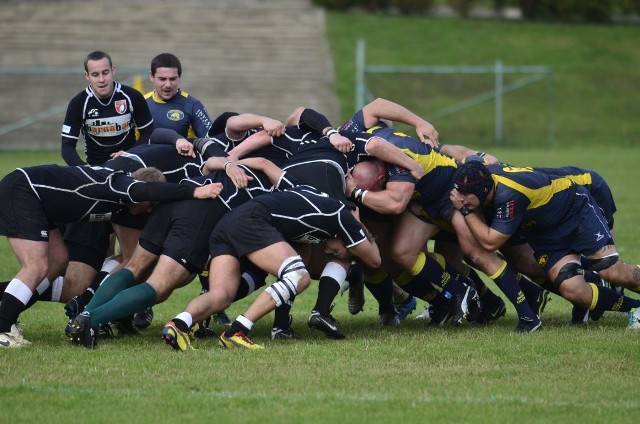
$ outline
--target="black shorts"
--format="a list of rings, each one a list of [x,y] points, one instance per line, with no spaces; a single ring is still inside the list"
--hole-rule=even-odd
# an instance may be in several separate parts
[[[22,172],[16,170],[4,177],[0,182],[0,234],[8,237],[36,241],[48,242],[49,238],[49,230],[56,227],[55,223],[49,221],[39,199],[30,187],[26,178]]]
[[[135,215],[131,214],[128,208],[124,208],[113,214],[111,220],[112,224],[118,225],[129,228],[140,230],[142,230],[144,227],[150,214],[146,213],[142,213]]]
[[[282,234],[273,225],[270,213],[265,206],[257,202],[247,202],[234,209],[232,213],[225,216],[216,226],[209,241],[209,252],[212,258],[223,255],[230,255],[240,259],[247,254],[286,240]]]
[[[155,255],[165,255],[175,260],[192,273],[201,273],[206,265],[209,254],[208,249],[209,238],[213,229],[221,218],[226,215],[229,210],[220,200],[204,200],[192,199],[188,200],[160,204],[151,214],[141,234],[139,242],[140,246]]]
[[[64,234],[64,240],[68,250],[69,256],[69,261],[84,263],[99,271],[107,255],[110,245],[110,236],[113,231],[110,221],[98,222],[92,222],[80,221],[66,224]]]

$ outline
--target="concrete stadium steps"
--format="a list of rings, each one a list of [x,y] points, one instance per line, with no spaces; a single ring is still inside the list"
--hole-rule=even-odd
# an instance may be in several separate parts
[[[182,88],[199,98],[214,117],[226,110],[257,113],[284,120],[296,106],[302,105],[318,109],[335,121],[338,115],[338,106],[333,89],[333,65],[325,37],[324,12],[312,6],[309,0],[186,0],[175,2],[146,0],[58,1],[29,0],[0,5],[0,35],[3,53],[0,59],[0,83],[9,93],[1,98],[0,127],[44,111],[64,110],[37,124],[0,136],[0,148],[58,148],[60,128],[68,100],[86,86],[81,63],[88,52],[103,49],[112,55],[119,80],[124,82],[141,73],[146,90],[152,89],[146,75],[151,57],[166,50],[179,56],[183,64]],[[65,68],[70,72],[60,75],[5,75],[1,69],[17,67]]]

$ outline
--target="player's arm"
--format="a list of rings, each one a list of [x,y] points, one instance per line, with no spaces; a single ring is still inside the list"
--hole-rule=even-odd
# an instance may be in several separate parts
[[[139,137],[134,145],[149,144],[149,139],[154,129],[153,118],[147,103],[142,93],[134,89],[127,92],[130,95],[133,109],[133,119],[135,123],[135,126],[139,133]]]
[[[285,126],[291,126],[298,125],[300,121],[301,117],[300,119],[302,113],[305,109],[305,108],[301,106],[296,108],[295,108],[291,115],[289,116],[285,122]]]
[[[152,132],[149,139],[150,144],[159,144],[174,145],[178,154],[185,156],[196,157],[194,144],[193,144],[174,130],[166,128],[155,128]],[[208,140],[206,139],[196,139],[199,140]]]
[[[488,226],[483,220],[480,214],[476,211],[472,211],[466,215],[462,215],[460,211],[455,210],[452,220],[463,220],[465,225],[469,228],[470,231],[484,249],[492,252],[497,250],[509,239],[510,235],[504,234]]]
[[[134,184],[132,184],[129,190],[129,196],[133,202],[150,201],[156,201],[158,202],[183,200],[195,198],[200,199],[215,198],[221,191],[223,187],[221,183],[211,183],[203,186],[195,187],[188,184],[182,184],[155,182],[146,182],[138,181]]]
[[[238,163],[248,166],[248,167],[262,172],[267,176],[274,186],[277,186],[282,176],[285,172],[280,168],[269,160],[265,158],[255,157],[247,158],[243,159]]]
[[[300,125],[304,125],[314,131],[322,134],[328,138],[333,147],[342,153],[347,153],[353,150],[354,146],[351,140],[339,133],[331,124],[326,116],[312,109],[306,108],[296,109],[296,113],[300,110],[299,119]],[[293,115],[288,118],[294,121]]]
[[[192,119],[191,126],[196,137],[207,137],[212,125],[213,120],[211,118],[208,112],[202,103],[198,100],[193,99],[192,115]]]
[[[78,106],[75,97],[69,103],[61,132],[61,155],[66,164],[70,166],[81,166],[86,164],[80,157],[76,149],[82,126],[82,107]]]
[[[246,174],[245,170],[238,166],[238,163],[226,156],[214,156],[208,158],[203,165],[201,171],[203,175],[207,175],[212,172],[223,169],[229,178],[237,188],[246,188],[249,181],[253,180],[252,176]]]
[[[248,130],[256,128],[263,128],[269,136],[274,137],[281,136],[285,131],[285,127],[283,123],[277,120],[264,116],[246,113],[230,117],[227,121],[226,125],[227,137],[238,139]]]
[[[364,206],[382,214],[400,214],[405,210],[414,193],[415,184],[410,182],[388,182],[384,190],[378,191],[374,191],[364,190],[357,187],[352,176],[349,174],[346,180],[346,191],[349,195],[351,200],[355,201],[359,205]]]
[[[438,133],[432,125],[428,122],[408,109],[398,104],[382,98],[378,98],[363,107],[364,122],[367,128],[377,125],[380,120],[385,119],[406,124],[415,127],[418,138],[423,142],[426,142],[434,147],[438,145]]]
[[[230,157],[237,159],[241,158],[250,153],[267,146],[271,144],[272,139],[266,131],[263,130],[253,134],[237,145],[231,150],[228,152]]]
[[[66,137],[62,137],[61,151],[61,155],[66,164],[70,166],[81,166],[86,164],[80,157],[76,149],[77,143],[77,139],[71,139],[70,137]]]
[[[464,146],[458,145],[441,144],[436,150],[441,153],[462,162],[466,160],[469,157],[476,157],[483,160],[485,164],[494,164],[498,163],[497,158],[492,155],[485,153],[487,152],[477,151]]]
[[[457,225],[466,225],[483,248],[489,251],[497,251],[509,238],[511,234],[504,234],[487,225],[484,220],[481,214],[482,208],[471,208],[464,202],[464,198],[460,196],[455,188],[451,191],[450,198],[454,211],[452,221],[457,221]]]
[[[349,250],[349,252],[358,258],[359,262],[368,267],[372,269],[376,269],[380,267],[382,263],[380,252],[378,247],[373,238],[367,239],[360,243],[347,249]]]
[[[396,166],[407,169],[416,180],[419,180],[424,174],[424,170],[422,166],[393,144],[379,137],[374,136],[367,141],[365,149],[367,153],[383,161]]]

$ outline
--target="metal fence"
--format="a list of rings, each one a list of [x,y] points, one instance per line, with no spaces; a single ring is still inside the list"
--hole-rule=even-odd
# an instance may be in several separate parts
[[[504,115],[505,95],[509,93],[539,82],[546,82],[546,117],[547,125],[546,132],[547,144],[551,147],[554,143],[554,112],[555,106],[554,95],[553,70],[546,66],[506,66],[498,59],[493,66],[411,66],[366,64],[366,43],[363,38],[357,41],[356,56],[356,94],[355,103],[357,110],[376,97],[367,84],[367,75],[378,74],[398,75],[402,74],[447,75],[470,75],[489,74],[494,76],[494,83],[492,88],[486,91],[455,103],[429,114],[430,121],[456,114],[479,104],[494,101],[494,141],[496,145],[503,145],[505,141],[504,126],[505,126]],[[523,75],[523,77],[505,84],[505,76],[510,74]]]

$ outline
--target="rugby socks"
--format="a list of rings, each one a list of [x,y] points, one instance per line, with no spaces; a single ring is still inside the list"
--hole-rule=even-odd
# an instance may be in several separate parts
[[[1,302],[0,303],[0,333],[9,332],[11,331],[11,325],[16,324],[20,314],[26,309],[33,294],[30,288],[20,280],[14,277],[8,284]]]
[[[9,285],[10,281],[3,281],[1,282],[0,283],[0,300],[1,300],[8,285]]]
[[[89,311],[95,309],[108,302],[112,299],[120,292],[135,285],[136,283],[135,278],[132,272],[125,268],[124,268],[117,271],[104,280],[89,303],[87,304],[85,309]],[[139,308],[131,313],[138,312]]]
[[[90,313],[92,326],[96,327],[102,324],[132,315],[138,311],[154,305],[157,300],[157,295],[155,289],[145,282],[119,292],[109,301],[94,309],[91,309],[88,304],[86,310]]]
[[[392,298],[393,292],[392,287],[393,281],[389,275],[381,270],[374,274],[370,275],[365,273],[364,278],[364,284],[379,304],[379,314],[386,314],[391,312],[395,309]]]
[[[242,274],[239,286],[235,297],[234,302],[238,300],[242,299],[254,292],[258,288],[262,287],[266,285],[266,279],[268,275],[262,271],[258,272],[251,270],[247,270]]]
[[[397,282],[403,289],[416,296],[423,299],[434,299],[434,291],[449,300],[453,295],[464,293],[468,286],[461,280],[459,275],[453,267],[447,263],[445,259],[442,255],[435,253],[428,253],[420,252],[417,260],[412,269],[398,277]]]
[[[518,273],[517,276],[520,288],[533,312],[539,315],[541,312],[542,304],[545,294],[544,296],[545,289],[535,283],[527,277],[523,275]]]
[[[397,285],[410,294],[424,300],[430,302],[443,291],[441,287],[445,284],[441,280],[443,279],[442,270],[433,258],[428,256],[421,252],[416,262],[410,271],[406,271],[396,278]],[[440,284],[433,284],[436,278]],[[445,294],[449,298],[452,296],[449,294]]]
[[[172,321],[176,327],[181,331],[185,333],[189,332],[190,329],[193,324],[193,318],[191,314],[187,312],[182,312],[176,316]]]
[[[38,286],[28,305],[27,304],[27,309],[33,305],[37,301],[44,301],[59,302],[60,300],[64,283],[64,277],[61,276],[57,277],[51,282],[46,277]]]
[[[463,273],[467,278],[471,280],[479,296],[481,303],[483,302],[486,304],[496,304],[499,300],[499,296],[489,289],[475,269],[472,268],[466,264],[463,263]]]
[[[628,312],[634,308],[640,307],[640,299],[634,299],[620,294],[609,288],[597,285],[593,283],[588,283],[592,291],[592,301],[589,310],[594,311],[608,310],[622,312]]]
[[[363,272],[361,266],[357,263],[353,262],[350,267],[346,279],[349,285],[349,287],[357,285],[363,285]]]
[[[507,263],[503,261],[502,265],[494,275],[489,276],[505,295],[515,308],[519,318],[523,318],[536,321],[539,319],[535,313],[531,309],[524,294],[520,288],[519,281],[520,280],[519,275],[509,267]]]
[[[280,305],[274,311],[274,318],[273,327],[276,328],[286,329],[290,327],[290,313],[293,302],[296,296],[292,296],[287,302]]]
[[[240,315],[232,322],[230,329],[224,332],[225,337],[232,337],[235,333],[240,332],[244,333],[245,335],[249,333],[252,328],[254,323],[242,315]]]
[[[398,289],[401,293],[397,293],[394,291],[392,299],[393,299],[393,303],[397,305],[405,302],[410,299],[412,295],[404,290],[400,287],[398,285]]]
[[[330,313],[331,305],[340,290],[340,283],[330,276],[322,276],[319,280],[317,300],[313,310],[317,311],[323,316],[328,316]]]

